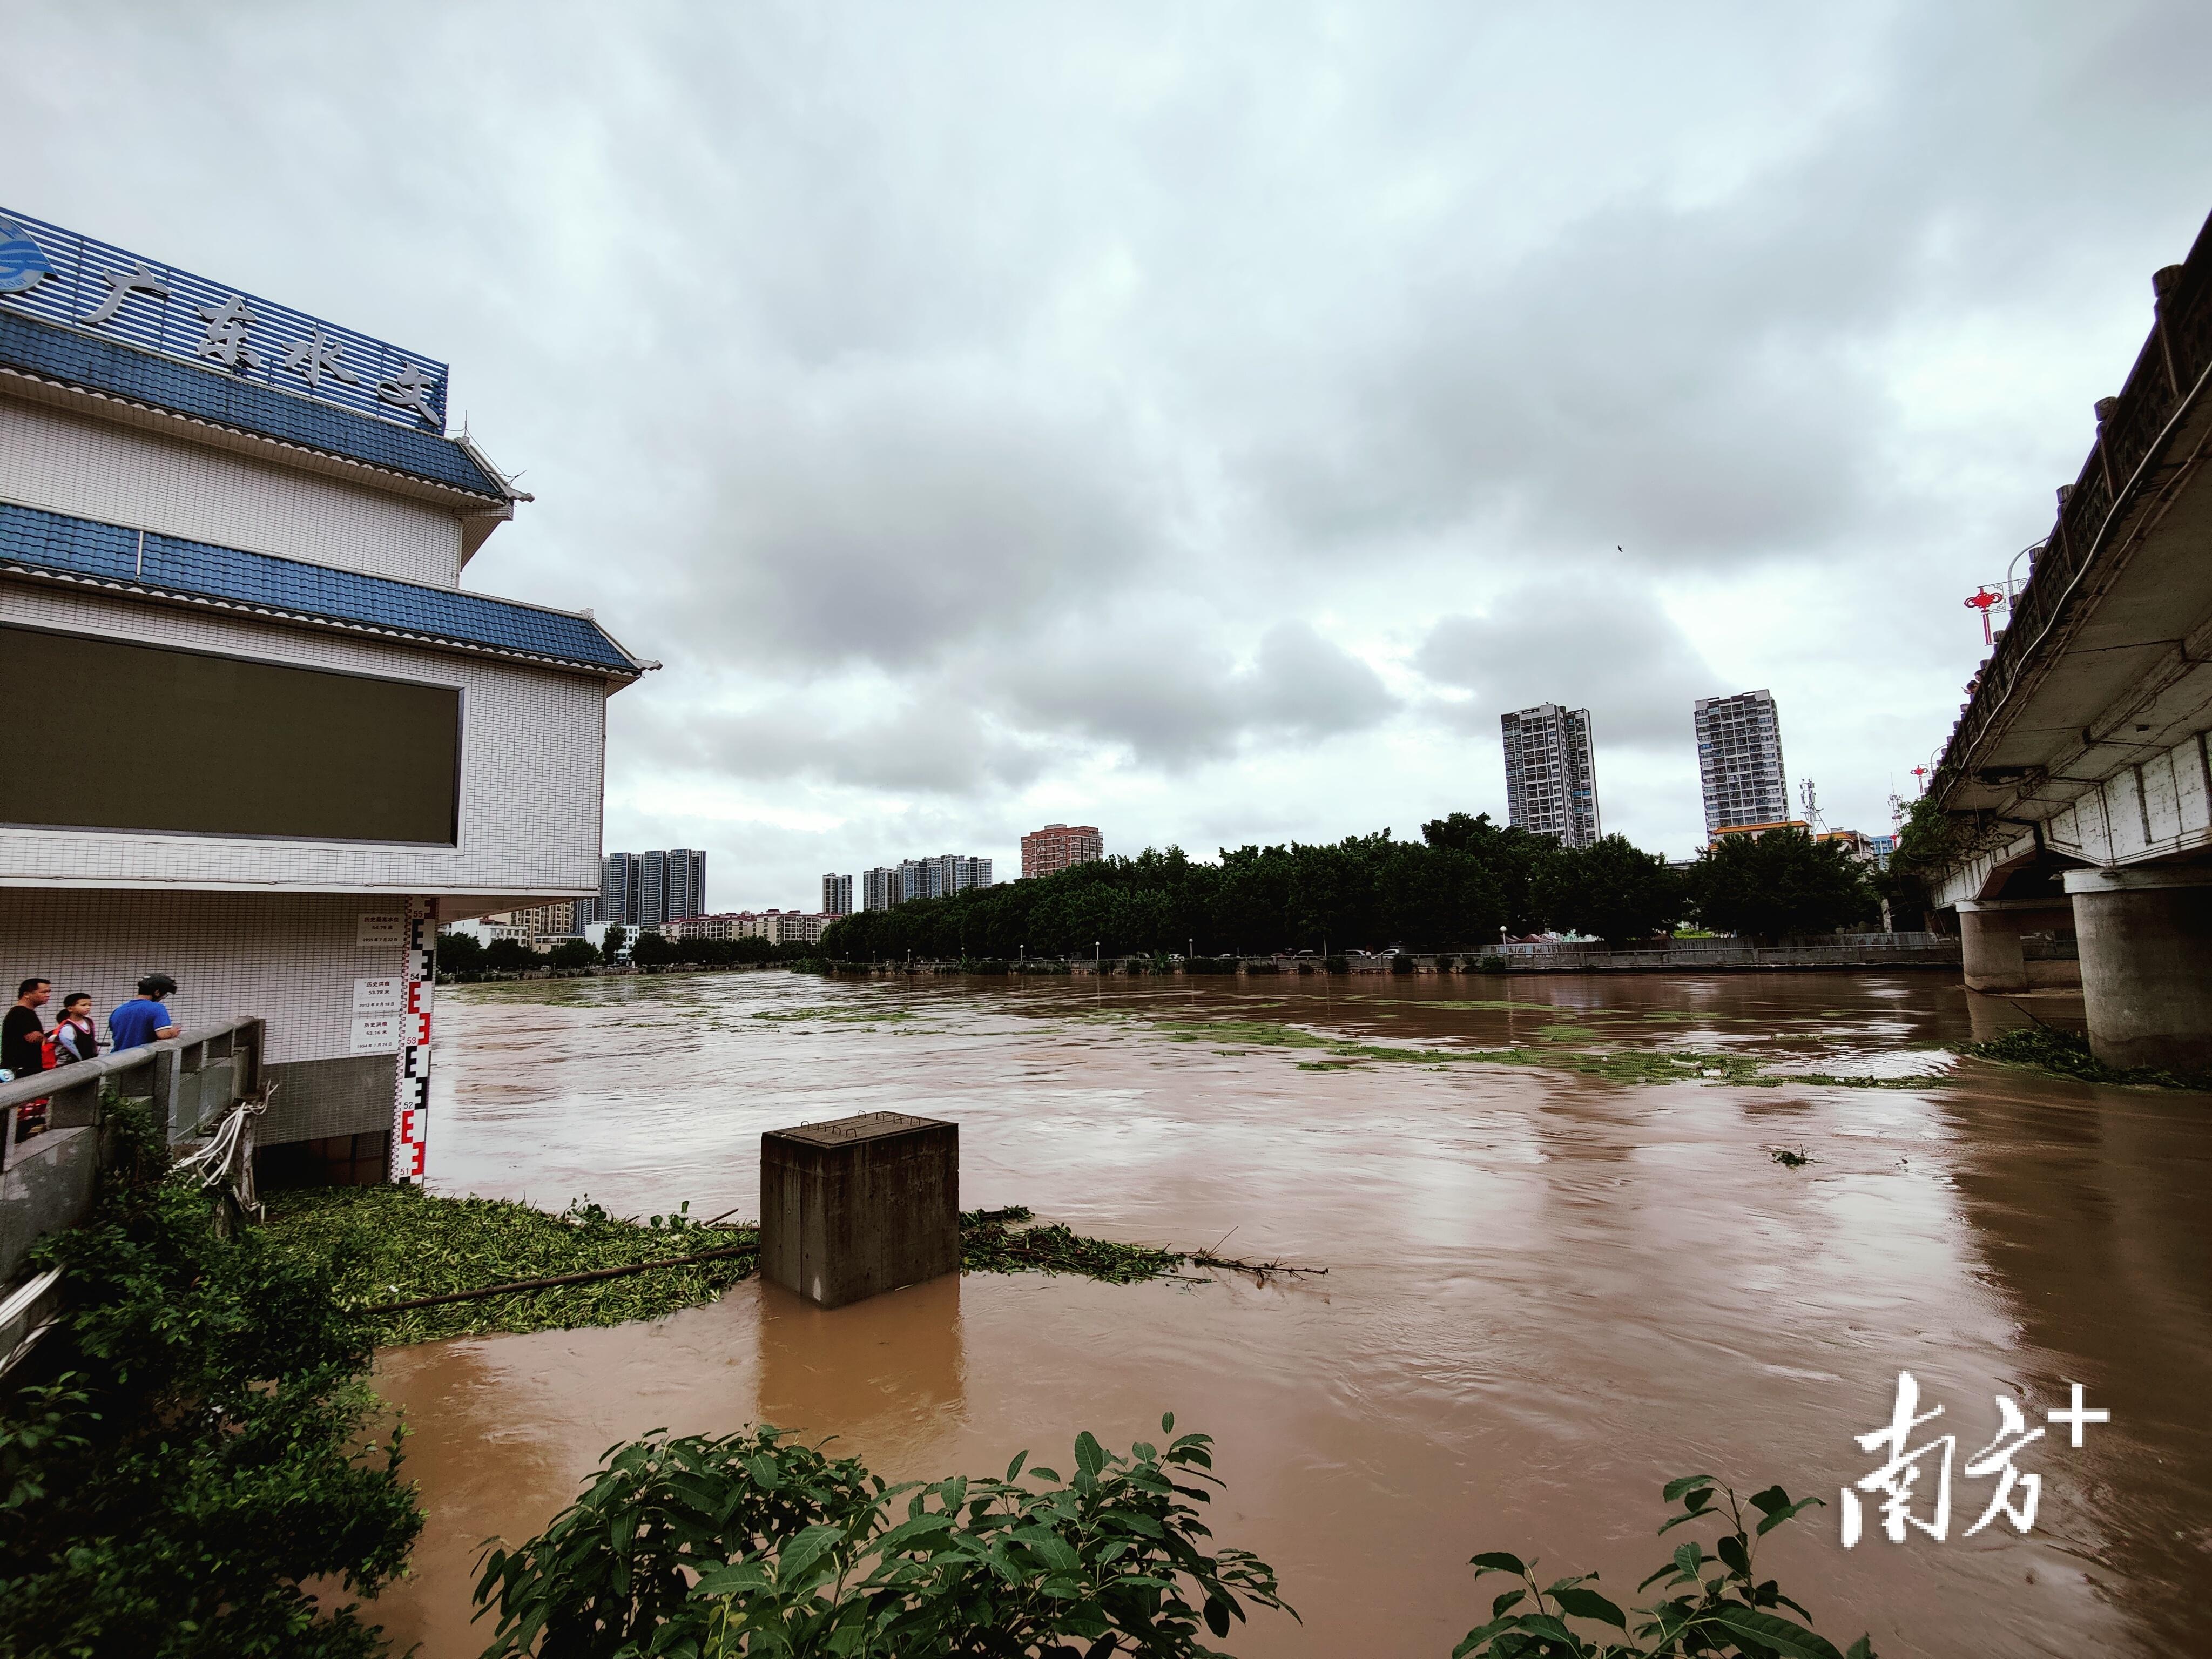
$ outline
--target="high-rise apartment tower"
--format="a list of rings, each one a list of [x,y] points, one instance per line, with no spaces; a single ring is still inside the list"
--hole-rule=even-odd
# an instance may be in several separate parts
[[[659,851],[608,854],[603,858],[599,920],[632,927],[656,927],[704,914],[705,853],[700,850],[679,848]]]
[[[605,854],[601,861],[601,884],[597,920],[627,927],[635,924],[633,866],[635,855],[628,853]]]
[[[901,865],[902,899],[942,897],[973,887],[987,887],[993,884],[993,861],[988,859],[945,854],[925,859],[903,860]]]
[[[851,875],[826,872],[823,877],[821,914],[834,917],[849,915],[853,910],[854,878]]]
[[[1051,874],[1075,864],[1103,859],[1103,836],[1096,827],[1054,823],[1024,836],[1021,839],[1022,878],[1025,879]]]
[[[1510,824],[1553,836],[1567,847],[1587,847],[1598,840],[1601,831],[1589,713],[1546,703],[1501,716]]]
[[[677,848],[665,853],[666,868],[662,921],[673,922],[690,919],[704,913],[705,851]]]
[[[1787,821],[1791,814],[1776,705],[1769,690],[1762,690],[1729,696],[1695,700],[1693,714],[1707,836],[1734,828]]]

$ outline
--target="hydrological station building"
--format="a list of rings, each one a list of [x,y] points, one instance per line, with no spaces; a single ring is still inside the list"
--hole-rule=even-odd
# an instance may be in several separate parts
[[[102,1015],[151,971],[174,977],[179,1023],[265,1017],[273,1094],[258,1139],[311,1176],[419,1175],[428,1103],[430,952],[439,921],[599,893],[605,699],[647,669],[589,617],[462,591],[462,571],[489,536],[526,500],[469,439],[447,431],[447,365],[235,289],[0,209],[0,685],[9,728],[0,781],[0,975],[50,977],[57,994],[89,991]]]

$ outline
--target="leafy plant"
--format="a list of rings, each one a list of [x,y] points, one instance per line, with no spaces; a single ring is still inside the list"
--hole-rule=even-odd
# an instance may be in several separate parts
[[[2154,1067],[2112,1067],[2097,1060],[2085,1035],[2039,1023],[2007,1030],[1990,1041],[1958,1045],[1960,1054],[2090,1083],[2190,1090],[2212,1090],[2212,1073],[2178,1073]]]
[[[399,1437],[371,1433],[376,1403],[362,1382],[372,1356],[368,1334],[338,1306],[322,1275],[272,1249],[258,1231],[224,1237],[212,1196],[191,1182],[166,1179],[163,1138],[143,1108],[113,1102],[108,1109],[123,1156],[89,1224],[46,1241],[37,1261],[65,1269],[73,1306],[37,1358],[59,1368],[49,1382],[20,1390],[0,1408],[0,1638],[9,1653],[365,1656],[384,1650],[380,1638],[335,1591],[371,1595],[397,1574],[422,1522],[409,1486],[399,1479]],[[321,1602],[303,1586],[322,1579]]]
[[[1683,881],[1660,854],[1644,853],[1618,834],[1605,836],[1587,848],[1557,847],[1547,853],[1537,866],[1533,888],[1536,906],[1553,927],[1590,933],[1619,945],[1668,933],[1686,908]]]
[[[1821,1499],[1792,1499],[1779,1485],[1753,1494],[1747,1501],[1759,1518],[1750,1533],[1736,1492],[1705,1474],[1672,1480],[1663,1488],[1663,1501],[1682,1508],[1659,1528],[1660,1534],[1687,1523],[1724,1520],[1727,1528],[1710,1552],[1696,1540],[1685,1542],[1638,1589],[1658,1585],[1668,1594],[1654,1607],[1638,1610],[1644,1620],[1630,1636],[1630,1614],[1595,1589],[1595,1573],[1576,1575],[1539,1587],[1531,1564],[1504,1552],[1472,1557],[1479,1576],[1500,1571],[1523,1580],[1523,1587],[1498,1595],[1488,1622],[1470,1631],[1454,1650],[1453,1659],[1668,1659],[1674,1656],[1743,1656],[1745,1659],[1875,1659],[1869,1638],[1862,1636],[1844,1655],[1808,1627],[1811,1616],[1771,1579],[1757,1580],[1754,1563],[1759,1539]],[[1583,1635],[1569,1621],[1612,1627],[1620,1638]],[[1802,1626],[1775,1611],[1786,1607],[1808,1622]],[[1708,1578],[1707,1567],[1723,1570]]]
[[[565,939],[556,944],[547,956],[547,962],[553,969],[576,969],[599,965],[603,958],[599,949],[584,939]]]
[[[1787,934],[1825,933],[1873,914],[1877,903],[1863,868],[1838,842],[1816,842],[1803,830],[1774,829],[1755,836],[1730,834],[1704,851],[1686,873],[1687,893],[1699,919],[1711,928],[1767,941]]]
[[[729,1437],[653,1437],[615,1449],[579,1500],[527,1545],[488,1550],[475,1599],[497,1622],[485,1659],[612,1659],[629,1655],[1024,1655],[1130,1651],[1166,1658],[1210,1654],[1200,1628],[1222,1638],[1250,1605],[1287,1611],[1272,1569],[1246,1551],[1212,1547],[1196,1508],[1212,1477],[1208,1436],[1184,1434],[1161,1449],[1139,1442],[1125,1458],[1079,1435],[1072,1479],[1015,1458],[1003,1480],[957,1477],[924,1485],[889,1486],[854,1458],[831,1460],[767,1425]]]
[[[437,970],[442,974],[473,972],[484,966],[484,948],[481,941],[468,933],[441,933],[437,935],[434,961]]]
[[[641,1219],[619,1217],[584,1197],[557,1216],[515,1201],[430,1194],[416,1187],[309,1188],[270,1194],[263,1246],[325,1281],[342,1306],[356,1310],[507,1285],[690,1257],[728,1246],[741,1247],[732,1255],[620,1276],[368,1315],[363,1321],[380,1346],[404,1345],[465,1334],[611,1325],[662,1317],[716,1297],[757,1270],[758,1228],[747,1223],[708,1225],[690,1217],[688,1200],[672,1212]],[[963,1272],[1072,1273],[1121,1285],[1174,1275],[1189,1259],[1181,1252],[1088,1237],[1058,1224],[1029,1227],[1031,1212],[1018,1207],[961,1212]]]
[[[1216,862],[1198,861],[1176,847],[1091,861],[1052,874],[841,917],[826,930],[817,954],[844,962],[954,961],[980,957],[1014,958],[1041,972],[1040,958],[1188,955],[1185,972],[1237,972],[1235,958],[1319,950],[1333,972],[1345,971],[1345,949],[1396,943],[1418,955],[1494,941],[1502,924],[1522,933],[1541,921],[1531,890],[1534,871],[1554,843],[1547,837],[1459,812],[1424,824],[1420,842],[1400,841],[1388,830],[1327,843],[1223,848]]]
[[[695,1255],[723,1245],[755,1243],[751,1230],[702,1228],[684,1211],[648,1222],[620,1218],[586,1201],[558,1216],[513,1201],[430,1194],[411,1186],[310,1188],[270,1194],[265,1237],[271,1249],[325,1278],[341,1304],[357,1309],[484,1287]],[[376,1315],[362,1322],[378,1344],[407,1344],[486,1331],[521,1331],[608,1325],[661,1317],[716,1297],[753,1271],[754,1256],[747,1254],[612,1279]]]

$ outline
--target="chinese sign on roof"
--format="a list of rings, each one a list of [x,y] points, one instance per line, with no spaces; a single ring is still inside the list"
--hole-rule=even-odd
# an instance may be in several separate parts
[[[0,208],[0,304],[56,322],[376,416],[441,433],[445,426],[447,365],[100,242]]]

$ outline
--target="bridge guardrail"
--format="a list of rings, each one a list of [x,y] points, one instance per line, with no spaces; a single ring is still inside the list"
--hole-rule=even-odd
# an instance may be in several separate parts
[[[2212,222],[2209,222],[2182,264],[2162,269],[2154,277],[2154,325],[2118,396],[2097,404],[2097,434],[2075,483],[2061,490],[2054,526],[2012,607],[2008,626],[1986,661],[1979,684],[1954,727],[1929,792],[1938,793],[1947,775],[1958,776],[2025,674],[2035,645],[2049,633],[2078,587],[2079,579],[2132,502],[2129,486],[2142,474],[2186,404],[2203,390],[2212,365]]]
[[[157,1116],[167,1121],[170,1144],[191,1140],[222,1117],[238,1100],[262,1092],[266,1023],[259,1017],[246,1017],[185,1031],[176,1037],[0,1085],[0,1287],[13,1280],[39,1237],[84,1220],[96,1194],[103,1157],[103,1091],[110,1087],[126,1097],[151,1098]],[[42,1099],[49,1102],[47,1129],[27,1140],[15,1140],[17,1109]]]

